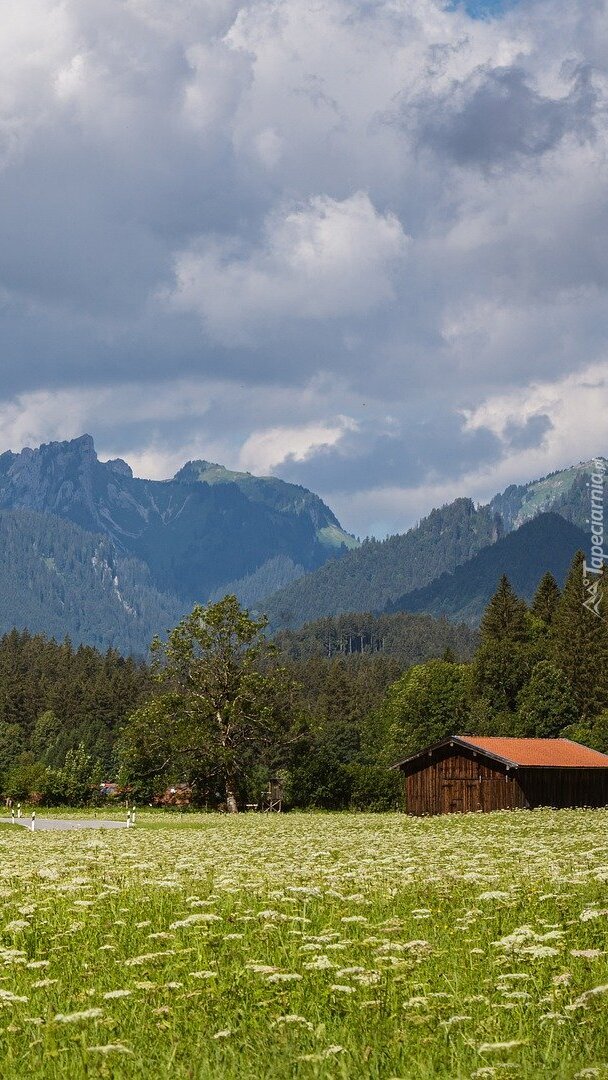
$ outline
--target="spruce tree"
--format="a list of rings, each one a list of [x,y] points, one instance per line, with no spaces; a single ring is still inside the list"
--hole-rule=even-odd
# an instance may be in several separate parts
[[[490,601],[481,621],[481,636],[482,644],[490,642],[501,642],[507,639],[513,642],[521,642],[525,640],[528,632],[525,602],[516,596],[507,576],[503,574],[500,579],[498,587],[496,592]]]
[[[608,704],[608,592],[605,579],[601,582],[599,592],[601,598],[597,613],[584,605],[590,596],[584,577],[584,553],[578,552],[574,559],[552,622],[549,646],[549,657],[566,676],[570,685],[578,711],[578,722],[584,722],[598,715]]]
[[[474,661],[474,686],[476,695],[485,699],[494,714],[515,712],[518,696],[528,677],[535,657],[531,642],[528,613],[525,603],[516,596],[507,577],[502,575],[497,589],[484,614],[481,625],[481,644]]]
[[[552,573],[547,571],[542,578],[539,584],[533,599],[531,607],[531,613],[548,625],[552,623],[555,612],[560,599],[560,591],[557,583]]]

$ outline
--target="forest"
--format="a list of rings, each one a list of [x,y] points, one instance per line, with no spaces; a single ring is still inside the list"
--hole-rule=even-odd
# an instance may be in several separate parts
[[[173,784],[187,785],[193,806],[224,807],[229,797],[236,807],[256,804],[271,775],[282,779],[286,808],[387,810],[401,806],[400,782],[388,766],[447,735],[463,733],[553,737],[561,734],[608,752],[608,624],[584,607],[583,555],[577,554],[561,591],[551,573],[544,574],[529,605],[518,596],[503,575],[484,613],[478,638],[465,627],[450,627],[451,638],[437,637],[437,622],[424,615],[346,616],[268,638],[266,619],[253,620],[233,596],[197,609],[173,630],[166,641],[155,643],[150,664],[87,647],[13,631],[0,640],[0,783],[3,796],[49,804],[103,803],[102,784],[111,781],[139,802],[155,802]],[[426,627],[427,639],[421,655],[411,645]],[[219,714],[226,738],[218,738]]]

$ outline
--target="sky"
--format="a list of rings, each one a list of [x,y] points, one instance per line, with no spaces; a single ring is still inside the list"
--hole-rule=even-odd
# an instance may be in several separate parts
[[[351,532],[381,536],[405,529],[433,507],[465,494],[481,502],[508,486],[607,451],[608,381],[608,0],[533,0],[457,3],[441,0],[58,0],[3,0],[0,59],[0,451],[91,432],[101,458],[124,457],[140,475],[165,479],[189,459],[202,458],[304,484],[323,496]]]

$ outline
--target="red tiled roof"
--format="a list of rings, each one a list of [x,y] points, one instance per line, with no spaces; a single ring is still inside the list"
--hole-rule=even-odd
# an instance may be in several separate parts
[[[461,735],[457,737],[459,741],[520,766],[570,768],[608,768],[608,756],[580,744],[561,738],[552,739],[532,738],[494,737]]]

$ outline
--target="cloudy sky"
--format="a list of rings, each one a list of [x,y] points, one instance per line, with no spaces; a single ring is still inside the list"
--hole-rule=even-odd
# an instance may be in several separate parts
[[[3,0],[0,54],[0,450],[91,432],[101,456],[125,456],[140,475],[167,477],[187,458],[201,457],[303,483],[325,496],[346,526],[360,535],[402,530],[433,506],[465,493],[481,500],[508,485],[608,450],[608,0],[472,0],[468,6],[443,0],[33,0]]]

